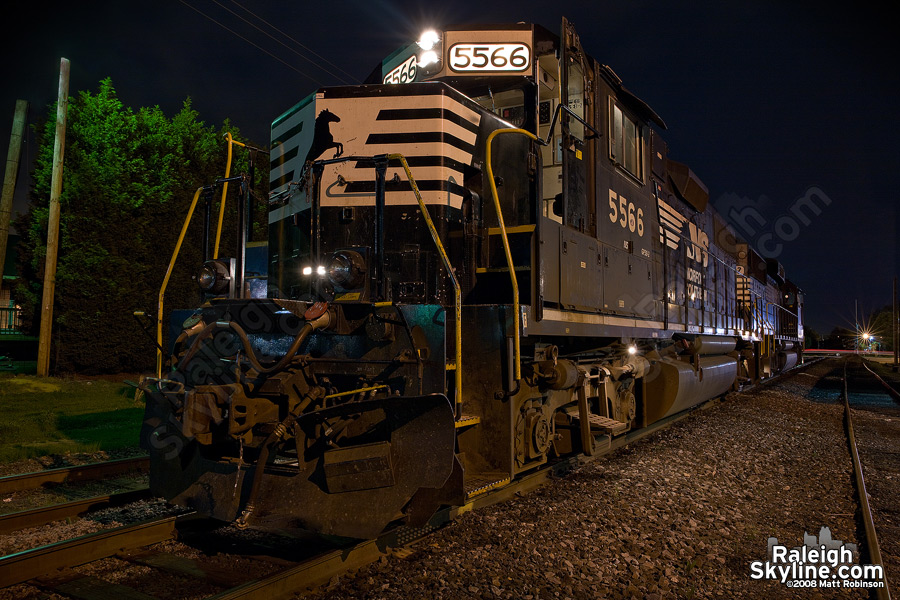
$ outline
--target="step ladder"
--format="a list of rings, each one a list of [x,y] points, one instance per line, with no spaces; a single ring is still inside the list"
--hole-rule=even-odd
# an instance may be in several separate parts
[[[467,501],[494,489],[502,487],[510,483],[511,479],[508,472],[497,471],[472,474],[471,476],[466,476],[464,486]]]
[[[619,421],[603,416],[591,414],[589,417],[590,426],[593,433],[594,432],[611,435],[618,435],[627,431],[628,427],[627,423]],[[580,416],[577,410],[567,411],[567,413],[574,422],[580,422]]]

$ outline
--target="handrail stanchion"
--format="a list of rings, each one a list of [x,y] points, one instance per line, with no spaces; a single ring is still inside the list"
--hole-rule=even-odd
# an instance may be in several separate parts
[[[461,296],[461,288],[449,259],[413,176],[405,157],[400,154],[388,154],[387,160],[397,160],[402,164],[417,200],[419,207],[436,247],[454,288],[455,328],[455,400],[457,418],[461,417],[462,399],[462,370],[461,366],[462,356]]]
[[[506,134],[519,134],[524,135],[535,141],[541,141],[538,137],[526,130],[515,128],[507,128],[505,129],[497,129],[489,134],[486,144],[486,160],[487,174],[500,230],[512,286],[513,302],[513,311],[515,316],[514,339],[514,381],[519,382],[521,378],[520,332],[521,320],[518,285],[507,233],[492,168],[491,151],[492,142],[497,135]]]
[[[204,188],[201,187],[196,190],[187,215],[184,222],[158,295],[157,320],[157,377],[162,379],[162,365],[163,361],[162,338],[163,306],[164,294],[166,289],[183,241],[185,237],[193,214],[197,203]]]

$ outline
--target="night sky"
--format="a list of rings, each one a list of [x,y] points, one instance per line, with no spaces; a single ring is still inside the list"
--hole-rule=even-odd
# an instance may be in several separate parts
[[[262,0],[169,0],[162,2],[20,3],[5,46],[14,50],[6,63],[0,115],[0,147],[5,158],[16,98],[30,101],[29,124],[34,123],[56,99],[60,56],[71,60],[70,96],[84,89],[95,91],[100,79],[110,77],[124,104],[134,107],[159,105],[171,117],[189,95],[204,121],[218,125],[227,117],[250,139],[267,145],[270,121],[318,87],[363,80],[380,60],[427,28],[456,23],[536,22],[558,32],[562,15],[574,23],[587,52],[616,71],[626,86],[652,106],[670,127],[664,133],[672,158],[689,165],[708,186],[712,203],[736,225],[739,233],[783,262],[788,276],[806,292],[806,324],[823,334],[838,326],[853,326],[855,300],[863,313],[890,304],[892,280],[899,272],[896,174],[900,173],[897,97],[900,82],[895,35],[885,14],[846,4],[706,1],[686,3],[657,2],[556,2],[433,2],[341,1],[321,3]],[[23,154],[14,212],[25,210],[27,173],[37,148],[30,133]]]

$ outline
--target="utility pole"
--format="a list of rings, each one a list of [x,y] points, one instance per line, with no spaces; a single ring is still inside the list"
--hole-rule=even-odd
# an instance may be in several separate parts
[[[20,99],[16,103],[9,148],[2,191],[0,198],[0,279],[5,263],[8,238],[8,231],[10,223],[22,141],[24,133],[28,102]]]
[[[44,277],[37,370],[38,376],[47,377],[49,374],[50,342],[51,338],[58,244],[58,235],[60,216],[59,200],[62,188],[63,162],[64,155],[70,63],[63,57],[60,62],[60,70],[56,124],[56,132],[54,148],[49,209],[48,232]]]

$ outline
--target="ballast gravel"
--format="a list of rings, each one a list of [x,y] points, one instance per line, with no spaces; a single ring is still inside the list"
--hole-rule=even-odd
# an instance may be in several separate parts
[[[751,580],[751,562],[766,560],[769,537],[791,548],[804,545],[804,533],[817,536],[825,526],[835,540],[858,544],[852,468],[842,428],[839,362],[828,359],[774,383],[734,394],[662,431],[613,454],[591,462],[527,495],[467,514],[409,550],[404,549],[356,572],[332,580],[328,586],[296,597],[319,599],[537,599],[636,598],[654,600],[674,598],[866,598],[867,590],[845,588],[793,589],[777,581]]]
[[[793,589],[777,581],[752,580],[750,563],[766,560],[769,537],[789,547],[802,546],[804,533],[816,535],[826,526],[834,539],[859,545],[851,464],[843,432],[839,360],[826,360],[777,382],[728,397],[635,444],[591,462],[537,490],[497,505],[471,512],[412,547],[400,549],[357,572],[336,578],[323,588],[298,594],[296,598],[329,599],[551,599],[636,598],[654,600],[677,598],[866,598],[867,589]],[[0,549],[4,553],[166,513],[172,509],[157,499],[99,512],[75,523],[58,523],[0,538]],[[110,558],[77,569],[108,580],[110,571],[118,574],[117,581],[158,598],[204,598],[217,589]],[[227,572],[245,571],[248,579],[263,577],[274,569],[232,551],[228,529],[196,547],[171,540],[155,549],[221,566]],[[0,591],[0,598],[57,598],[54,593],[25,584]],[[900,478],[891,467],[873,478],[874,487],[889,485],[895,492]],[[879,425],[900,427],[893,414]]]

